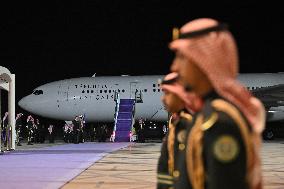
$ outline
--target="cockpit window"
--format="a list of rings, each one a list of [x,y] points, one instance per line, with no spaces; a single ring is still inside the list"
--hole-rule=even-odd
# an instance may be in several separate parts
[[[43,91],[41,90],[36,90],[32,93],[35,95],[39,95],[43,94]]]

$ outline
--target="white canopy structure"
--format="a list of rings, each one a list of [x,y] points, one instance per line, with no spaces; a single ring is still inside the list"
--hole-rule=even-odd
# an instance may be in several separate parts
[[[11,73],[7,68],[0,66],[0,90],[2,89],[8,91],[8,113],[9,111],[8,118],[8,123],[11,127],[12,135],[11,139],[11,143],[9,146],[9,150],[15,150],[16,135],[15,128],[15,74],[11,74]]]

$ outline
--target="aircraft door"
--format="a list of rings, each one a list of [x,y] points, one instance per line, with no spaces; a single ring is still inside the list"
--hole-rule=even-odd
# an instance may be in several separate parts
[[[140,88],[139,82],[130,82],[130,99],[135,99],[136,103],[143,103],[142,92]]]

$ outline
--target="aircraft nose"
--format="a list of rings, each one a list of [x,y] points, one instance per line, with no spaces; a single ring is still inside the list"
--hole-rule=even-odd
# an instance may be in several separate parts
[[[18,103],[18,104],[22,109],[27,110],[28,107],[27,102],[27,97],[23,97]]]

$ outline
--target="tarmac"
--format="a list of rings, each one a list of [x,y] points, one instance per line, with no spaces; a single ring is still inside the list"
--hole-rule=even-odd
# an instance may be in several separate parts
[[[147,142],[145,143],[130,143],[126,145],[118,150],[110,152],[93,162],[90,162],[89,166],[84,169],[60,187],[60,189],[103,189],[107,188],[126,189],[154,189],[156,186],[156,171],[158,158],[160,154],[161,142]],[[279,140],[269,141],[264,141],[261,153],[264,185],[264,189],[284,189],[284,139]],[[56,144],[38,144],[32,146],[35,149],[38,148],[40,149],[47,145],[51,146]],[[23,150],[32,147],[23,145],[25,146],[19,147]],[[4,184],[0,182],[1,189]],[[102,143],[94,143],[92,145],[96,145]],[[25,184],[30,184],[26,182]]]
[[[160,154],[161,143],[133,143],[127,147],[109,154],[91,166],[75,178],[63,186],[62,189],[76,189],[80,188],[85,189],[107,189],[111,188],[122,189],[154,189],[156,186],[156,175],[157,161]],[[264,185],[264,189],[284,189],[284,140],[276,140],[274,141],[264,141],[261,153]]]

